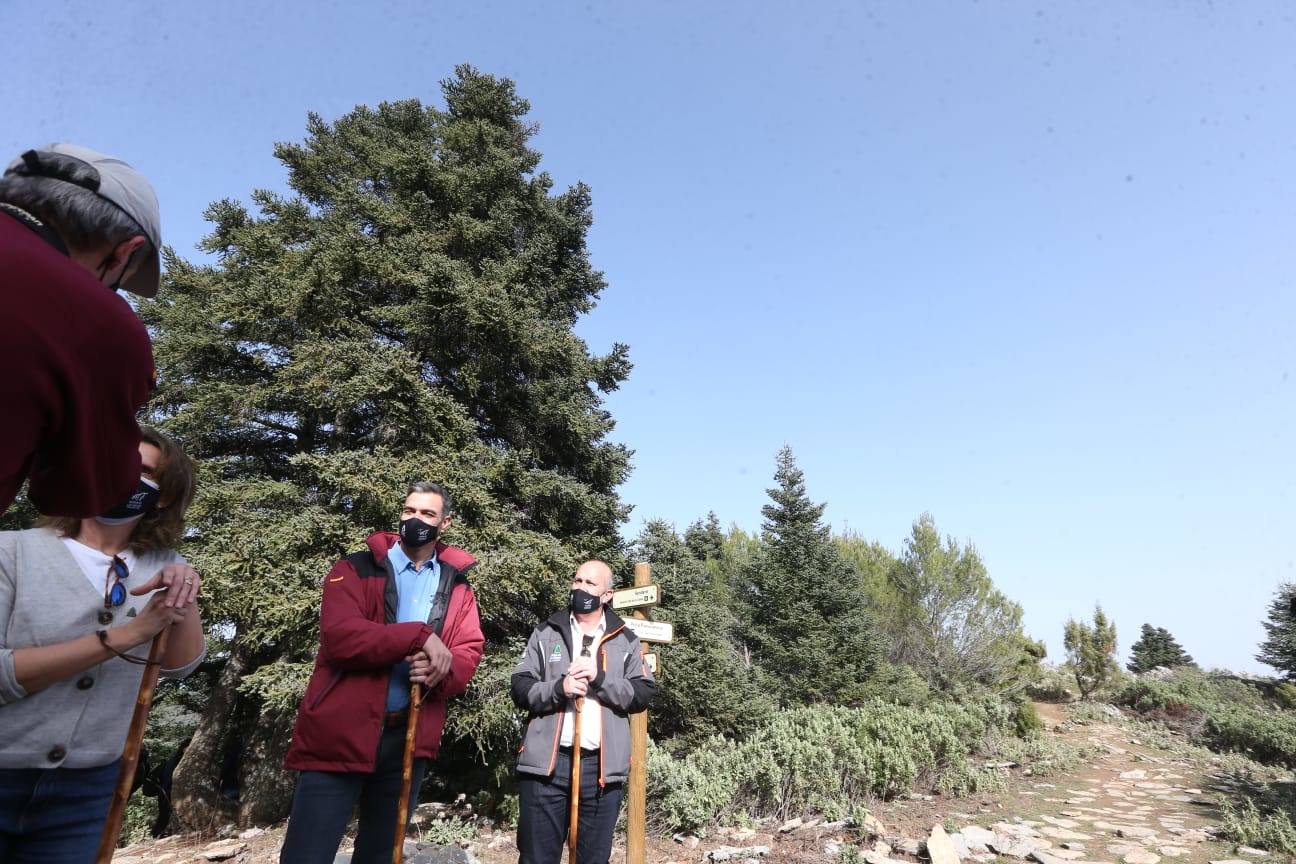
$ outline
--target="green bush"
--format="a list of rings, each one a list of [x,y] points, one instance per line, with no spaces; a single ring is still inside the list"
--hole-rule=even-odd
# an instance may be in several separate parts
[[[1017,703],[1013,716],[1014,727],[1018,736],[1024,738],[1034,737],[1042,733],[1044,726],[1043,721],[1033,703],[1029,701],[1024,700]]]
[[[1000,780],[995,773],[973,768],[967,761],[968,754],[984,745],[991,730],[1006,728],[1010,722],[1009,709],[991,696],[954,703],[938,703],[919,708],[874,701],[858,708],[815,706],[776,714],[739,743],[715,736],[681,759],[672,758],[663,748],[653,747],[649,753],[648,792],[651,820],[659,830],[693,830],[740,811],[756,816],[774,815],[780,818],[809,809],[833,818],[845,816],[853,806],[870,797],[889,798],[917,787],[959,793],[981,790]]]
[[[1282,709],[1296,709],[1296,686],[1289,682],[1280,682],[1273,689],[1274,698]]]
[[[1238,844],[1258,847],[1290,856],[1296,856],[1296,829],[1286,812],[1277,809],[1263,814],[1253,801],[1245,798],[1239,806],[1227,801],[1223,802],[1222,809],[1224,835],[1230,840]]]
[[[1260,763],[1296,767],[1296,716],[1262,711],[1245,707],[1221,708],[1214,710],[1207,718],[1203,734],[1207,744],[1211,749],[1246,753]]]
[[[1039,701],[1058,703],[1072,702],[1076,697],[1077,691],[1074,676],[1068,669],[1057,666],[1041,665],[1035,679],[1025,689],[1026,696]]]

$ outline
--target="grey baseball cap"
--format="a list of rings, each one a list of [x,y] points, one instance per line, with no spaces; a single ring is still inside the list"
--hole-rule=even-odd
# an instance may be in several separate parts
[[[11,163],[5,173],[13,172],[30,175],[50,177],[86,188],[115,205],[135,221],[150,242],[151,248],[143,251],[145,258],[130,279],[122,283],[122,288],[144,297],[155,297],[160,284],[160,208],[154,189],[146,178],[123,160],[82,146],[68,143],[54,143],[38,150],[29,150]]]

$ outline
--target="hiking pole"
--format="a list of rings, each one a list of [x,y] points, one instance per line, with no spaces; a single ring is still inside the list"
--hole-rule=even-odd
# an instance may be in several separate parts
[[[130,796],[153,698],[161,667],[160,657],[164,654],[170,627],[166,627],[153,638],[139,689],[121,760],[117,781],[96,854],[96,864],[110,864],[117,844],[127,803]]]
[[[575,701],[574,718],[572,734],[571,779],[568,845],[569,851],[568,864],[577,864],[577,849],[579,814],[579,804],[581,769],[581,722],[584,697],[578,697]]]
[[[413,762],[418,715],[421,701],[422,689],[421,684],[413,683],[410,690],[410,703],[403,756],[402,773],[402,788],[398,811],[398,817],[392,855],[392,864],[402,864],[407,821],[414,792],[412,785]]]

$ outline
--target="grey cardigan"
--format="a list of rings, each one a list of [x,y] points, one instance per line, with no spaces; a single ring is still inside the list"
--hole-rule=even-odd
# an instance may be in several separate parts
[[[13,650],[18,648],[54,644],[122,624],[146,605],[149,596],[130,595],[123,606],[105,610],[102,593],[93,588],[59,536],[47,529],[0,533],[0,768],[87,768],[109,764],[121,756],[144,667],[115,657],[29,696],[14,675]],[[142,554],[129,576],[128,589],[144,583],[166,564],[184,560],[169,550]],[[163,671],[165,677],[183,678],[193,671],[205,657],[205,651],[183,668]],[[127,653],[147,657],[148,643]]]

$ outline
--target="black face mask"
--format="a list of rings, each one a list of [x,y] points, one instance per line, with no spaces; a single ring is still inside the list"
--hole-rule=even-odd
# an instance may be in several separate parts
[[[156,509],[160,499],[160,490],[157,484],[144,478],[140,478],[136,491],[123,503],[94,518],[97,522],[109,525],[125,524],[141,518]]]
[[[437,540],[439,531],[438,526],[431,525],[416,517],[410,517],[401,522],[399,528],[399,535],[402,542],[412,548],[419,548]]]
[[[591,612],[599,608],[601,604],[599,596],[591,594],[581,589],[572,589],[569,600],[569,610],[576,613],[586,613]]]

